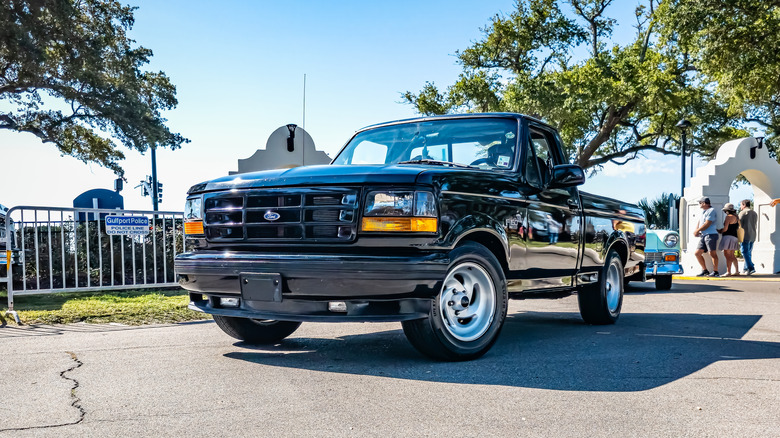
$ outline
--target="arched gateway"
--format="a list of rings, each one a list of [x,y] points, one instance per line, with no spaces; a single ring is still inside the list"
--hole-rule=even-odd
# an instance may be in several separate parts
[[[729,200],[730,186],[740,173],[751,183],[754,193],[754,208],[758,215],[757,239],[754,245],[752,255],[757,273],[773,274],[780,271],[780,254],[777,249],[780,243],[777,211],[780,207],[772,207],[768,204],[775,198],[780,197],[780,164],[770,156],[766,148],[756,138],[743,138],[724,143],[717,152],[716,157],[705,166],[699,169],[697,174],[691,181],[691,186],[685,189],[680,208],[680,230],[682,250],[682,264],[687,273],[698,273],[701,269],[694,255],[698,241],[693,232],[703,211],[696,200],[705,195],[710,199],[719,216],[718,228],[722,227],[724,216],[721,209]],[[725,273],[725,258],[719,250],[720,256],[718,272]],[[712,270],[711,259],[705,255],[710,272]]]

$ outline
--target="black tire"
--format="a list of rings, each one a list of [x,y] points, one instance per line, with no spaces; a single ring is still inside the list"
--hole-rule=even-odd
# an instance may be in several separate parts
[[[270,344],[279,342],[293,333],[301,324],[302,322],[266,320],[232,317],[219,315],[212,315],[218,327],[231,337],[244,341],[251,344]]]
[[[655,286],[656,290],[670,290],[672,286],[672,275],[664,275],[655,277]]]
[[[604,266],[599,276],[599,280],[596,284],[583,287],[578,292],[578,302],[581,316],[586,323],[597,325],[613,324],[618,320],[622,306],[624,290],[624,274],[622,261],[618,253],[613,250],[608,253]]]
[[[483,355],[490,349],[497,339],[506,317],[508,298],[506,281],[502,268],[495,256],[485,247],[474,242],[467,242],[450,252],[450,264],[440,292],[432,301],[431,311],[428,318],[402,322],[404,333],[412,345],[423,354],[433,359],[445,361],[462,361],[475,359]],[[464,284],[471,284],[471,290],[467,290]],[[458,318],[466,312],[466,318]]]

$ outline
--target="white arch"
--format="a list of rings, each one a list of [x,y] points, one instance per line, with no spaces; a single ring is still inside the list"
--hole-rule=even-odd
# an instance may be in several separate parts
[[[751,183],[754,193],[754,208],[759,216],[757,236],[752,255],[757,272],[770,274],[780,272],[780,254],[777,249],[780,245],[780,235],[778,223],[777,207],[768,206],[772,199],[780,197],[780,164],[768,154],[766,147],[759,148],[759,142],[754,138],[744,138],[726,142],[718,149],[715,159],[699,169],[697,174],[691,181],[691,186],[685,189],[680,211],[680,225],[683,253],[681,259],[683,266],[687,273],[697,273],[701,269],[694,255],[699,239],[692,235],[702,211],[696,200],[703,196],[709,197],[719,216],[718,228],[722,227],[723,217],[722,208],[724,204],[729,202],[729,189],[736,177],[741,174]],[[725,273],[725,259],[721,251],[718,272]],[[704,257],[708,262],[708,269],[712,270],[710,257]]]

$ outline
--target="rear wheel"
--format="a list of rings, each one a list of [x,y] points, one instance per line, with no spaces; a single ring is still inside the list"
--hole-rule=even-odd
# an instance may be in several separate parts
[[[624,282],[623,263],[618,253],[613,250],[609,252],[599,277],[599,281],[595,284],[581,288],[578,292],[578,300],[581,316],[586,323],[600,325],[615,323],[620,315],[624,290]]]
[[[664,275],[662,276],[657,276],[655,279],[655,286],[656,290],[670,290],[672,286],[672,275]]]
[[[496,341],[506,316],[508,298],[504,274],[495,256],[482,245],[472,242],[467,242],[452,251],[450,266],[441,290],[433,300],[429,316],[425,319],[402,322],[404,332],[411,344],[423,354],[437,360],[458,361],[475,359],[486,353]]]
[[[232,337],[246,342],[252,344],[266,344],[275,343],[287,337],[295,331],[301,324],[301,322],[268,320],[241,318],[218,315],[213,315],[214,320],[219,328]]]

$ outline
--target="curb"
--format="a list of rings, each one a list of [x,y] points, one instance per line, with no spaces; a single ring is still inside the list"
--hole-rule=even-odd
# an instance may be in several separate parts
[[[678,276],[676,275],[672,277],[675,280],[684,280],[707,281],[752,281],[775,282],[780,282],[780,276],[774,275],[768,276],[744,275],[724,277],[706,277],[684,276]]]

